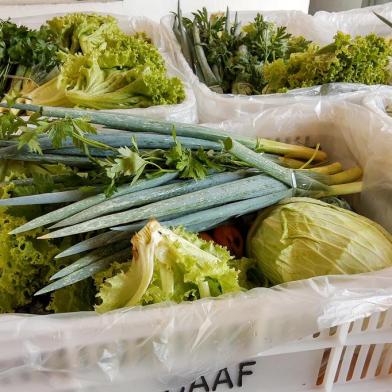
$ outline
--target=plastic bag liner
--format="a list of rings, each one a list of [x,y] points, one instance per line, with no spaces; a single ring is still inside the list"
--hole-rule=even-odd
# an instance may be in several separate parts
[[[168,75],[172,77],[175,76],[183,80],[186,96],[184,102],[174,105],[163,105],[153,106],[145,108],[105,110],[106,111],[160,119],[189,123],[196,123],[198,120],[197,113],[196,98],[189,84],[184,79],[181,73],[177,71],[168,53],[164,51],[163,39],[160,33],[160,24],[145,17],[136,17],[130,18],[123,16],[113,14],[123,31],[129,34],[133,34],[137,32],[145,32],[151,38],[152,42],[158,49],[160,53],[165,60]],[[65,13],[58,13],[56,14],[46,14],[38,16],[16,18],[12,18],[15,23],[24,25],[28,27],[37,29],[48,20],[56,16],[61,16]]]
[[[182,54],[180,46],[172,30],[174,15],[167,15],[161,19],[161,26],[165,44],[165,52],[170,53],[173,62],[182,74],[184,79],[192,85],[198,104],[198,114],[201,122],[219,122],[229,119],[245,117],[250,114],[259,113],[272,107],[301,102],[318,102],[322,95],[324,100],[330,98],[335,101],[338,99],[353,102],[357,102],[370,92],[385,88],[385,86],[371,86],[359,84],[343,83],[336,83],[323,86],[317,86],[292,90],[287,93],[283,93],[247,96],[245,95],[219,94],[212,91],[203,83],[198,80]],[[262,13],[266,19],[287,27],[287,31],[295,35],[302,35],[307,39],[322,45],[329,44],[338,30],[333,24],[303,13],[299,11],[268,11]],[[252,21],[256,15],[256,11],[238,12],[240,22],[244,25]],[[234,13],[231,13],[231,19],[234,20]]]
[[[335,12],[319,11],[314,16],[314,21],[329,25],[335,29],[335,31],[342,31],[354,36],[359,35],[366,35],[372,33],[384,36],[392,36],[392,28],[388,26],[374,15],[373,11],[383,16],[389,20],[392,20],[392,4],[390,1],[389,3],[381,5],[350,10],[349,11]]]
[[[126,391],[149,392],[179,392],[182,385],[188,385],[199,376],[263,354],[267,350],[310,335],[322,329],[359,319],[392,307],[392,268],[360,275],[319,277],[277,286],[271,289],[261,288],[235,295],[180,304],[165,304],[114,311],[101,316],[92,312],[44,316],[4,315],[0,317],[0,391],[109,391]],[[338,102],[334,104],[321,101],[317,104],[299,103],[280,108],[273,108],[245,121],[235,121],[214,125],[239,134],[271,137],[281,140],[313,145],[318,141],[329,154],[332,161],[338,159],[346,168],[359,163],[364,169],[364,192],[353,200],[354,207],[392,231],[392,154],[392,133],[383,119],[373,111],[355,104]]]

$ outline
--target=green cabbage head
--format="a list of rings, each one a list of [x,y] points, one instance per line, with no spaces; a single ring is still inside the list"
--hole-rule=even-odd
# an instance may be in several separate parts
[[[378,224],[360,215],[348,210],[310,198],[290,198],[262,212],[254,223],[248,235],[247,244],[249,256],[257,260],[262,272],[271,283],[275,284],[304,279],[316,276],[342,274],[353,274],[374,271],[392,266],[392,236]]]

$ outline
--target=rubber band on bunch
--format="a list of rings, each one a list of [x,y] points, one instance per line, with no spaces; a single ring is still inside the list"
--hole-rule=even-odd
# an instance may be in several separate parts
[[[297,192],[297,182],[295,174],[295,172],[292,168],[291,171],[291,184],[293,197],[295,197]]]

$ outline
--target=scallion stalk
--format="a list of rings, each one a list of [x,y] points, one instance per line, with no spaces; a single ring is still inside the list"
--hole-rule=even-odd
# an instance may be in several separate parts
[[[108,199],[104,193],[100,193],[100,194],[89,197],[69,205],[36,218],[13,230],[10,234],[18,234],[27,231],[59,221],[75,214],[87,208],[98,204]],[[155,187],[166,183],[174,179],[178,176],[177,172],[173,173],[167,173],[156,178],[143,180],[140,180],[133,184],[128,184],[120,186],[114,194],[109,198],[114,198],[126,194]]]
[[[207,177],[201,180],[189,180],[179,181],[172,184],[164,185],[148,190],[148,192],[144,191],[135,192],[107,200],[97,205],[95,205],[57,223],[51,228],[57,228],[74,225],[103,215],[132,208],[137,206],[144,205],[161,200],[184,194],[190,193],[213,186],[241,179],[249,176],[249,172],[242,170],[235,172],[230,172],[215,174]]]
[[[91,252],[77,260],[71,264],[63,268],[52,276],[51,276],[50,280],[55,280],[61,278],[74,272],[92,263],[110,255],[126,248],[130,248],[130,235],[128,232],[128,240],[124,238],[124,239],[108,246],[97,249]]]
[[[173,129],[175,129],[178,136],[190,137],[219,142],[224,141],[227,137],[227,133],[216,129],[199,125],[189,124],[139,117],[116,113],[68,108],[41,106],[25,104],[14,104],[13,107],[34,112],[41,111],[43,116],[61,118],[68,117],[75,118],[88,117],[92,123],[104,125],[111,128],[128,131],[153,133],[172,135]],[[258,148],[258,151],[263,151],[269,153],[274,153],[288,156],[292,158],[308,159],[314,156],[314,161],[320,161],[325,160],[327,156],[325,152],[319,150],[315,155],[315,149],[302,146],[288,144],[266,139],[258,139],[236,136],[235,140],[253,149]],[[7,107],[7,104],[0,104],[0,106]]]
[[[128,246],[127,248],[103,258],[84,267],[48,285],[34,294],[36,296],[51,292],[70,285],[76,283],[94,275],[98,272],[102,271],[109,267],[114,261],[121,262],[128,260],[131,256],[130,248]]]
[[[0,206],[13,206],[36,205],[48,204],[65,203],[72,202],[81,200],[87,197],[98,193],[102,191],[102,187],[81,187],[77,189],[57,192],[45,193],[32,195],[16,197],[5,199],[0,199]]]
[[[233,155],[250,166],[256,168],[291,187],[307,190],[319,190],[326,191],[328,187],[319,181],[320,180],[328,181],[323,176],[316,173],[307,172],[303,170],[297,170],[285,168],[274,162],[264,157],[263,155],[253,151],[240,143],[230,138],[227,138],[224,143],[226,150]]]
[[[151,218],[158,218],[169,215],[201,210],[205,209],[206,205],[211,207],[226,204],[232,202],[269,194],[288,189],[283,183],[265,175],[257,175],[252,177],[239,180],[228,183],[215,186],[188,194],[178,196],[163,200],[130,210],[100,217],[72,226],[60,229],[56,231],[46,234],[40,238],[45,239],[62,237],[111,227],[123,224]]]

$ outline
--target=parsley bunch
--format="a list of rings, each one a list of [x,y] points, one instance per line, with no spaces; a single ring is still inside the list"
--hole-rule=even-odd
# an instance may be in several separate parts
[[[24,26],[19,26],[9,21],[0,20],[0,95],[2,96],[8,91],[12,90],[14,94],[21,93],[25,93],[32,90],[36,85],[44,82],[51,71],[55,69],[58,64],[58,60],[57,56],[58,46],[55,42],[55,39],[49,28],[43,27],[38,30],[31,30]]]
[[[66,156],[69,167],[77,169],[81,158],[91,163],[86,169],[91,180],[95,182],[107,184],[106,194],[111,195],[118,185],[129,182],[134,182],[140,178],[147,178],[156,177],[168,172],[178,172],[180,178],[197,180],[205,178],[211,171],[220,172],[228,170],[235,170],[244,165],[226,153],[200,148],[196,150],[182,145],[173,129],[173,147],[166,149],[140,149],[133,137],[129,136],[129,143],[119,147],[114,136],[109,144],[99,141],[103,133],[97,134],[97,129],[90,123],[88,118],[74,118],[52,119],[42,116],[42,112],[36,112],[24,119],[11,111],[3,113],[0,117],[0,136],[5,147],[0,148],[1,159],[28,161],[34,154],[36,162],[41,156],[44,163],[47,155],[52,156],[54,150],[59,158]]]

